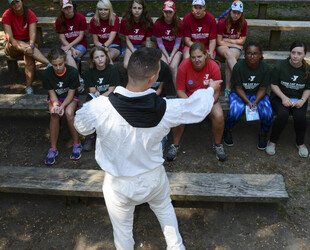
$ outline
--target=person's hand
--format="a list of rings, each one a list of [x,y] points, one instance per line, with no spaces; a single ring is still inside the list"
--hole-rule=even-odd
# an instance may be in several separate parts
[[[284,107],[291,107],[292,106],[292,102],[289,98],[285,96],[285,97],[282,98],[282,103]]]
[[[76,49],[72,48],[71,49],[71,50],[73,58],[77,58],[78,56],[78,51]]]
[[[296,101],[292,104],[292,107],[296,108],[300,108],[304,105],[305,101],[302,99],[300,99]]]
[[[249,106],[251,110],[255,108],[255,106],[253,102],[252,104],[249,100],[247,104]]]
[[[214,81],[211,79],[210,78],[209,85],[209,86],[213,88],[214,90],[218,90],[220,88],[220,84],[224,81],[222,80],[218,80]]]
[[[64,46],[62,48],[67,54],[68,52],[68,51],[72,48],[68,45]]]
[[[61,105],[59,108],[58,106],[58,114],[59,116],[63,116],[64,114],[64,109]]]

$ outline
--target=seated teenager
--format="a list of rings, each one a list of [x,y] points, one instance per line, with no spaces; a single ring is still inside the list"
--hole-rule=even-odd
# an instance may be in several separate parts
[[[176,84],[177,94],[178,98],[187,98],[199,89],[208,88],[211,80],[221,80],[221,74],[218,64],[211,59],[204,45],[199,42],[195,42],[189,49],[190,58],[183,60],[178,70]],[[217,159],[221,161],[225,161],[226,156],[223,145],[221,144],[224,128],[224,117],[222,107],[218,100],[219,100],[220,88],[214,91],[214,103],[211,111],[208,117],[211,121],[212,127],[212,132],[214,139],[213,149],[214,149]],[[184,124],[172,129],[173,138],[173,142],[165,158],[169,161],[175,160],[179,150],[181,138],[185,128]]]
[[[241,117],[247,105],[252,109],[257,109],[261,123],[257,146],[259,150],[265,150],[267,143],[267,135],[272,124],[273,114],[268,95],[266,93],[267,89],[270,84],[270,67],[262,61],[263,57],[261,46],[255,42],[250,42],[245,48],[245,58],[237,62],[233,69],[231,80],[233,85],[232,92],[229,96],[230,109],[225,121],[224,142],[227,146],[233,146],[234,144],[232,134],[232,129]]]
[[[57,148],[57,144],[60,126],[60,118],[65,115],[70,133],[71,133],[73,141],[73,149],[70,158],[72,160],[77,160],[81,158],[82,146],[79,139],[79,135],[74,126],[74,119],[75,111],[78,105],[79,100],[77,91],[76,90],[79,85],[78,70],[71,66],[65,64],[66,60],[66,54],[61,48],[56,47],[48,53],[48,58],[52,66],[46,69],[43,73],[42,79],[44,88],[48,90],[48,97],[47,102],[50,115],[50,140],[51,146],[46,157],[45,164],[47,165],[51,165],[55,163],[55,159],[59,152]]]
[[[35,60],[48,65],[49,63],[47,58],[43,56],[41,52],[36,48],[35,39],[36,41],[36,23],[38,22],[37,18],[33,12],[24,5],[22,0],[8,0],[10,8],[5,11],[2,17],[2,21],[5,35],[3,44],[4,48],[5,54],[13,58],[18,58],[23,57],[25,62],[26,94],[32,94],[34,93],[32,85],[34,79],[35,71]]]
[[[296,145],[300,157],[308,157],[308,150],[304,142],[307,124],[306,114],[308,103],[308,99],[310,95],[310,78],[309,74],[310,70],[309,66],[304,59],[307,52],[307,47],[305,43],[301,41],[294,41],[290,47],[290,57],[277,63],[277,64],[271,73],[271,85],[272,93],[270,98],[272,106],[277,114],[272,126],[272,130],[269,142],[266,148],[266,153],[270,155],[275,155],[275,149],[281,133],[287,123],[290,114],[292,114],[294,122],[294,127],[296,138]]]

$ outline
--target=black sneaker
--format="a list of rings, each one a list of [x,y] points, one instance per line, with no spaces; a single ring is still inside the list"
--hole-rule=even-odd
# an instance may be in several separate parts
[[[220,161],[224,161],[226,160],[226,156],[223,145],[221,144],[217,145],[218,146],[214,145],[213,144],[213,148],[216,154],[216,159]]]
[[[263,132],[259,134],[258,142],[257,147],[260,150],[265,150],[267,146],[267,134]]]
[[[180,147],[173,144],[171,144],[170,148],[167,154],[166,153],[166,157],[167,161],[174,161],[176,158],[179,148]]]
[[[229,146],[233,146],[234,144],[233,142],[232,131],[228,130],[225,129],[224,131],[223,138],[225,145]]]

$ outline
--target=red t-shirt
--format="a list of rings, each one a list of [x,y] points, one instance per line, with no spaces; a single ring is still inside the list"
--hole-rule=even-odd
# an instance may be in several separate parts
[[[197,90],[203,88],[208,88],[210,79],[214,80],[221,80],[221,75],[219,67],[217,63],[210,59],[206,63],[203,69],[199,70],[194,69],[190,60],[190,58],[186,58],[188,59],[183,60],[178,69],[176,81],[176,90],[185,90],[186,95],[189,96],[193,94]]]
[[[241,29],[241,33],[239,34],[237,33],[236,26],[237,25],[233,24],[232,23],[230,31],[228,34],[226,27],[226,20],[222,19],[218,22],[217,30],[217,34],[223,36],[223,38],[234,39],[238,39],[241,37],[245,37],[247,34],[247,23],[245,20],[243,28]]]
[[[56,31],[57,33],[64,34],[67,41],[70,43],[76,39],[79,35],[79,32],[87,30],[87,25],[86,18],[81,14],[77,12],[75,12],[75,14],[73,18],[71,19],[66,19],[65,17],[66,27],[64,32],[57,32],[59,29],[60,31],[61,25],[60,20],[57,18],[55,23],[56,27]],[[87,48],[87,42],[85,34],[80,44]]]
[[[29,39],[29,25],[33,23],[38,22],[38,20],[34,13],[29,9],[28,8],[27,19],[27,23],[24,27],[23,25],[24,19],[24,15],[19,16],[15,14],[14,14],[12,9],[7,9],[4,13],[2,17],[2,23],[11,26],[12,32],[15,40],[24,40]],[[5,40],[8,40],[6,36],[5,35]]]
[[[153,34],[154,36],[158,38],[162,38],[165,49],[170,52],[173,50],[175,42],[175,38],[178,37],[178,38],[182,38],[184,31],[184,25],[182,21],[179,22],[179,28],[178,33],[176,37],[173,34],[173,24],[168,24],[164,21],[156,21],[154,25]]]
[[[209,41],[215,39],[216,39],[217,33],[217,28],[216,21],[213,15],[207,12],[206,12],[205,16],[201,19],[196,19],[191,12],[184,17],[183,21],[185,26],[184,33],[184,37],[188,37],[191,38],[192,42],[198,41],[202,43],[206,46],[207,50],[209,50]]]
[[[147,30],[142,29],[141,23],[134,23],[133,28],[132,30],[129,30],[127,26],[127,22],[125,18],[123,18],[121,22],[121,26],[120,31],[123,35],[128,36],[133,45],[140,45],[145,41],[147,37],[151,37],[152,35],[152,28],[150,28]]]
[[[119,19],[116,15],[115,18],[114,26],[109,25],[109,20],[104,20],[104,21],[100,19],[100,25],[98,26],[96,25],[95,20],[96,19],[92,18],[89,25],[89,33],[97,35],[99,40],[101,44],[105,43],[109,38],[109,36],[111,32],[117,32],[114,41],[111,43],[121,45],[121,42],[118,34],[119,28]]]

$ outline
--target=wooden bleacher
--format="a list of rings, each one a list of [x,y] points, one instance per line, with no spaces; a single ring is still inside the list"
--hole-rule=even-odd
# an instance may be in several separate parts
[[[285,184],[282,175],[274,174],[269,175],[253,174],[222,174],[200,173],[171,173],[167,172],[170,184],[172,200],[183,201],[202,201],[225,202],[260,202],[273,203],[285,201],[289,198],[285,188]],[[102,186],[104,175],[104,171],[100,170],[86,170],[32,167],[22,167],[2,166],[0,169],[0,192],[15,193],[21,193],[45,195],[77,196],[80,197],[103,197]]]

